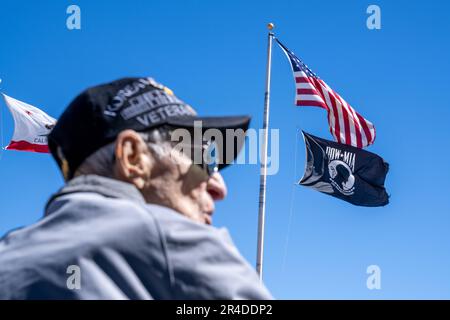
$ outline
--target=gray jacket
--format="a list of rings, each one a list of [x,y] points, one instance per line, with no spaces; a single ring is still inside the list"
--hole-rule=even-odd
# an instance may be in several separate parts
[[[33,225],[11,232],[0,240],[0,299],[270,299],[271,295],[259,282],[255,271],[244,259],[233,244],[226,230],[194,222],[168,208],[156,205],[146,204],[140,193],[133,185],[115,180],[92,175],[78,177],[72,180],[49,200],[44,218]]]

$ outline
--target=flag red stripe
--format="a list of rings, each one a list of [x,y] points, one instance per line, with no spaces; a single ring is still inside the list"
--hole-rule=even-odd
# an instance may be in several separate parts
[[[368,127],[368,125],[365,119],[360,115],[356,111],[356,114],[362,125],[364,132],[365,135],[367,140],[368,145],[372,144],[374,141],[374,137],[372,137],[371,133]]]
[[[357,146],[358,148],[362,148],[363,147],[362,140],[362,130],[359,122],[355,116],[356,112],[355,111],[351,106],[347,104],[347,106],[351,109],[352,117],[355,127],[355,131],[357,142]]]
[[[312,79],[314,83],[316,88],[321,88],[319,89],[323,90],[323,95],[328,94],[331,104],[329,107],[329,112],[333,112],[334,117],[335,121],[334,128],[331,127],[331,123],[329,123],[330,129],[330,131],[335,138],[340,144],[341,142],[341,131],[339,119],[339,115],[337,109],[336,103],[335,102],[332,98],[325,86],[324,86],[316,79]],[[326,100],[324,96],[324,101],[328,101]]]
[[[299,76],[295,77],[296,84],[297,83],[307,83],[309,82],[307,77],[300,77]]]
[[[297,106],[311,106],[320,107],[326,109],[328,109],[326,105],[323,103],[318,101],[312,100],[297,100],[296,103]]]
[[[338,137],[339,135],[339,123],[337,123],[337,129],[336,127],[336,123],[334,127],[331,124],[331,116],[332,114],[334,118],[334,122],[338,121],[337,114],[336,116],[336,111],[333,107],[332,105],[327,105],[327,100],[324,94],[328,94],[326,90],[322,84],[318,81],[316,81],[312,78],[309,82],[315,87],[316,87],[320,95],[326,106],[328,122],[329,124],[329,129],[330,133],[334,136],[336,140],[340,141]],[[336,134],[336,129],[338,132],[338,134]]]
[[[345,138],[345,143],[351,145],[350,126],[348,111],[344,108],[340,100],[333,94],[332,93],[332,98],[335,99],[336,99],[336,101],[340,103],[340,106],[341,112],[343,116],[344,121],[344,125],[345,129],[344,128]]]
[[[342,108],[343,108],[347,111],[347,115],[349,115],[349,121],[352,120],[355,128],[356,144],[357,147],[360,148],[362,147],[361,131],[360,130],[359,125],[352,113],[353,108],[347,103],[346,102],[347,106],[345,105],[343,100],[339,94],[336,93],[338,92],[333,91],[333,92],[337,99],[341,102]]]
[[[355,111],[349,104],[345,102],[339,94],[333,90],[332,91],[333,93],[341,103],[343,107],[347,110],[347,114],[351,117],[349,117],[353,122],[355,129],[355,133],[357,145],[357,147],[362,148],[362,141],[361,130],[360,125],[355,117]]]
[[[352,145],[351,137],[350,120],[352,116],[349,111],[345,106],[341,98],[335,91],[331,90],[327,90],[330,94],[330,100],[332,100],[337,108],[339,108],[341,111],[344,124],[344,129],[345,143],[351,145]],[[319,80],[319,83],[323,83],[324,86],[326,87],[325,83],[322,81],[324,80]],[[340,106],[338,106],[337,102],[339,102]]]
[[[297,94],[304,94],[319,95],[319,94],[316,89],[297,89]]]
[[[42,153],[49,153],[49,150],[48,145],[35,144],[25,141],[21,140],[23,141],[11,141],[9,145],[5,148],[8,150],[12,150],[27,151]]]

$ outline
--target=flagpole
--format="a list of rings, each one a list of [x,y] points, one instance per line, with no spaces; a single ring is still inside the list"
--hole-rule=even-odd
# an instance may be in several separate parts
[[[263,265],[264,243],[265,210],[266,194],[267,159],[268,139],[269,116],[270,100],[270,90],[271,68],[272,42],[274,35],[272,31],[274,27],[274,23],[269,23],[267,27],[269,31],[268,36],[267,62],[266,73],[266,83],[265,90],[264,109],[263,132],[264,135],[262,143],[262,155],[260,163],[260,182],[259,205],[258,221],[257,256],[256,269],[260,280],[262,283],[263,273]]]

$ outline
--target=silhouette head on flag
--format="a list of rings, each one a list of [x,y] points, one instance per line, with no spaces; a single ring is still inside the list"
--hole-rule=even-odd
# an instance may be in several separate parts
[[[382,158],[375,154],[361,149],[330,141],[313,136],[303,131],[303,135],[306,147],[307,160],[305,173],[299,184],[333,196],[359,206],[383,206],[388,204],[388,196],[384,187],[384,183],[389,166]]]

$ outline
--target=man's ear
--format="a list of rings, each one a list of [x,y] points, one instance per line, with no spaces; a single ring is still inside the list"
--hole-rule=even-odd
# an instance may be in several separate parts
[[[116,158],[115,165],[115,172],[117,177],[121,180],[134,184],[139,189],[143,188],[150,175],[153,164],[153,159],[146,144],[138,133],[133,130],[124,130],[116,137],[115,158]]]

